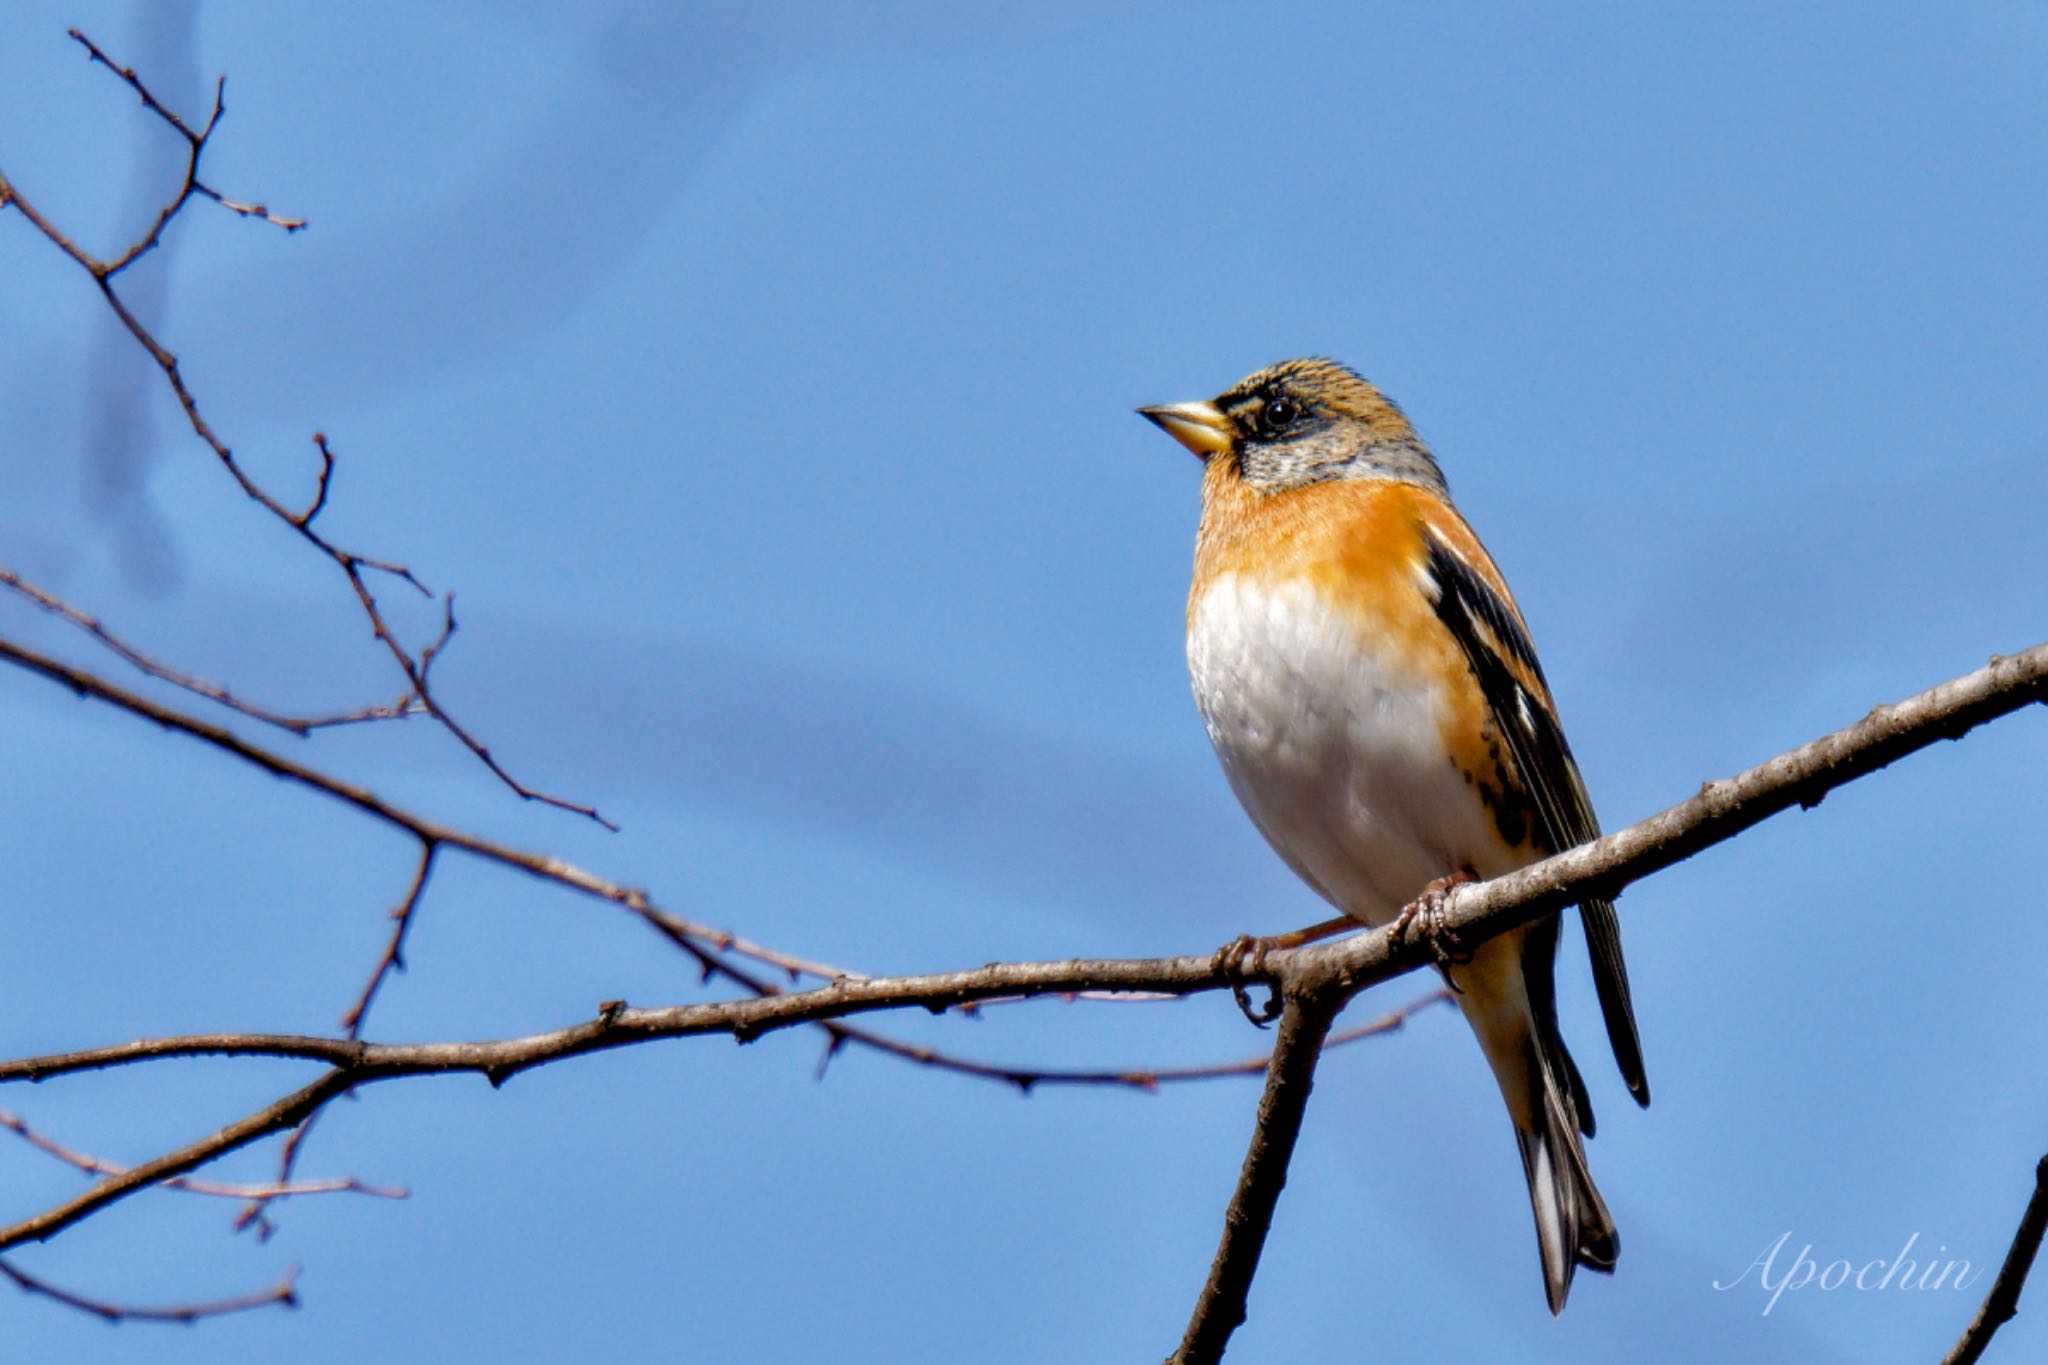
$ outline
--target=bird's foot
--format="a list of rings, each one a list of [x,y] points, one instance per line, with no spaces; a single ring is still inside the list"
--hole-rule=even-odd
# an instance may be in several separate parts
[[[1354,920],[1341,916],[1306,928],[1270,936],[1242,935],[1217,951],[1214,960],[1216,969],[1230,984],[1234,999],[1247,1019],[1258,1027],[1265,1027],[1280,1015],[1282,1004],[1279,983],[1267,977],[1265,961],[1267,954],[1273,951],[1298,947],[1359,926]],[[1254,1009],[1247,988],[1248,982],[1265,978],[1270,994],[1265,1005]]]
[[[1265,976],[1265,956],[1276,944],[1275,938],[1241,935],[1217,951],[1214,958],[1216,970],[1228,981],[1235,1003],[1248,1021],[1260,1028],[1266,1027],[1281,1014],[1282,1006],[1280,989],[1277,981],[1267,980],[1268,998],[1263,1006],[1254,1008],[1247,988],[1249,981]]]
[[[1411,936],[1419,936],[1426,944],[1453,991],[1460,989],[1448,974],[1448,967],[1470,963],[1473,952],[1443,921],[1451,890],[1457,886],[1479,880],[1471,871],[1461,870],[1430,882],[1415,900],[1405,907],[1392,923],[1392,936],[1396,947],[1405,946]]]

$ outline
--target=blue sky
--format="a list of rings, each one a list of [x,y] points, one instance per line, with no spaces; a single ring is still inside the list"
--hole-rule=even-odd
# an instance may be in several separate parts
[[[1323,915],[1236,811],[1192,711],[1180,649],[1197,468],[1130,409],[1213,393],[1270,360],[1326,352],[1402,400],[1520,595],[1600,812],[1613,828],[1889,701],[2047,636],[2048,447],[2048,7],[2038,4],[1711,6],[792,5],[64,6],[29,0],[0,15],[0,166],[45,210],[100,248],[132,235],[179,150],[62,33],[80,23],[189,111],[224,70],[230,109],[208,177],[314,224],[295,238],[195,208],[133,285],[231,444],[280,489],[311,493],[316,427],[340,454],[329,529],[458,591],[464,630],[439,670],[445,696],[521,775],[613,814],[622,834],[517,804],[443,736],[417,724],[288,747],[444,818],[648,885],[684,914],[871,972],[1012,959],[1195,951]],[[1235,1359],[1635,1359],[1817,1361],[1936,1357],[1980,1292],[1765,1293],[1732,1281],[1784,1232],[1818,1261],[1888,1259],[1908,1238],[1987,1268],[2002,1256],[2048,1132],[2041,847],[2048,718],[2034,711],[1924,755],[1630,891],[1621,904],[1656,1104],[1637,1113],[1603,1061],[1589,983],[1568,944],[1563,1009],[1603,1121],[1590,1158],[1625,1245],[1616,1278],[1582,1277],[1562,1320],[1547,1316],[1511,1132],[1467,1030],[1446,1010],[1327,1059]],[[814,1039],[644,1047],[487,1087],[466,1078],[374,1088],[322,1122],[305,1169],[410,1186],[412,1200],[301,1199],[267,1245],[228,1232],[232,1205],[162,1193],[128,1202],[19,1261],[79,1290],[150,1302],[233,1294],[302,1263],[304,1307],[176,1331],[100,1323],[11,1297],[5,1335],[21,1360],[1156,1359],[1174,1344],[1212,1250],[1257,1093],[1249,1081],[1137,1094],[1008,1091],[851,1054],[813,1083]],[[404,839],[18,673],[0,679],[7,901],[0,1050],[9,1057],[201,1028],[330,1031],[373,959],[413,858]],[[344,705],[395,691],[340,582],[240,499],[117,337],[84,279],[10,214],[0,215],[0,557],[168,656],[283,706]],[[503,1036],[573,1021],[609,997],[656,1005],[701,995],[688,966],[622,916],[451,858],[370,1031],[387,1039]],[[215,1062],[0,1090],[0,1104],[76,1147],[141,1161],[284,1092],[296,1069]],[[1262,1046],[1225,999],[1170,1005],[1038,1005],[898,1028],[973,1056],[1067,1065],[1220,1061]],[[11,1219],[72,1194],[77,1175],[10,1140],[0,1166]],[[0,631],[90,661],[82,643],[3,601]],[[2031,1311],[2000,1337],[2000,1358],[2037,1356],[2048,1337]],[[1413,998],[1416,978],[1378,988],[1353,1016]]]

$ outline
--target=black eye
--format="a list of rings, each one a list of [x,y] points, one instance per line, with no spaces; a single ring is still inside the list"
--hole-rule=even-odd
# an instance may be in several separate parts
[[[1300,408],[1293,400],[1284,396],[1276,396],[1266,400],[1261,413],[1262,424],[1268,431],[1278,431],[1293,423],[1300,415]]]

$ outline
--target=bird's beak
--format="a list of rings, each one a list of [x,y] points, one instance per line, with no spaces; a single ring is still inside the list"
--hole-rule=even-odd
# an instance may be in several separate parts
[[[1202,401],[1140,408],[1139,413],[1156,424],[1193,453],[1204,459],[1227,450],[1231,444],[1229,422],[1224,413],[1211,402]]]

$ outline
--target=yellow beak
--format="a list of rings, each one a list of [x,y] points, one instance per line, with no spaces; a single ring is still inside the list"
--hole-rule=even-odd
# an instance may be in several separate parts
[[[1212,403],[1204,401],[1139,408],[1138,413],[1152,421],[1196,455],[1206,460],[1209,456],[1228,450],[1231,444],[1230,425],[1226,415]]]

